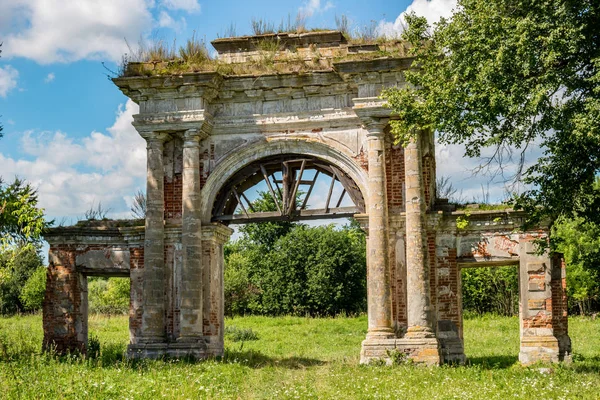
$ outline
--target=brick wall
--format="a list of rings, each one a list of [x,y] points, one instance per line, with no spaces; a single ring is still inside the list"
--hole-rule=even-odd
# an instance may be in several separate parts
[[[439,245],[437,248],[437,263],[438,319],[452,321],[458,327],[460,334],[462,338],[462,318],[460,298],[459,276],[460,272],[457,262],[457,249]]]
[[[437,286],[436,259],[436,233],[430,230],[427,234],[427,261],[429,265],[430,296],[430,302],[432,311],[436,317],[437,315],[437,293],[438,295]]]
[[[59,353],[78,351],[85,353],[87,342],[87,305],[85,301],[87,297],[87,285],[86,278],[77,273],[75,263],[77,247],[73,245],[51,246],[49,253],[49,264],[47,272],[47,280],[43,310],[43,327],[44,333],[43,348],[47,350],[53,350]]]
[[[425,198],[427,209],[431,209],[434,201],[435,191],[435,179],[436,175],[435,166],[435,158],[429,155],[423,157],[422,161],[423,179],[424,190]]]
[[[178,137],[174,137],[169,141],[165,143],[163,156],[164,162],[164,199],[165,203],[164,218],[168,220],[171,219],[181,219],[182,215],[182,182],[183,160],[183,143],[182,139]]]
[[[386,151],[385,170],[386,168],[386,185],[388,208],[388,214],[400,214],[405,208],[403,195],[405,178],[404,163],[404,149],[400,146],[391,145]]]
[[[130,338],[141,337],[142,318],[143,310],[143,281],[144,259],[144,247],[132,247],[130,250],[130,299],[129,322]]]

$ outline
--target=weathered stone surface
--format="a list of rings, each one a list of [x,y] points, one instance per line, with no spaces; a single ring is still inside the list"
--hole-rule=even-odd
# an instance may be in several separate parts
[[[524,214],[510,210],[484,211],[453,211],[448,203],[435,198],[435,153],[433,133],[422,133],[405,148],[395,145],[389,131],[390,110],[378,96],[383,88],[405,84],[404,73],[413,60],[405,58],[333,63],[333,69],[311,73],[250,76],[223,76],[215,72],[182,74],[178,76],[140,76],[115,79],[120,89],[141,106],[133,124],[147,142],[147,211],[144,228],[120,222],[98,222],[51,230],[46,237],[51,246],[44,314],[44,347],[61,351],[85,351],[87,340],[87,275],[130,276],[131,285],[129,358],[204,358],[224,354],[223,246],[233,231],[216,220],[214,203],[238,172],[270,158],[309,157],[337,170],[342,179],[360,194],[354,197],[364,202],[358,210],[367,212],[358,218],[368,234],[368,333],[361,350],[361,362],[368,363],[380,358],[389,362],[400,354],[426,365],[464,362],[460,268],[520,264],[521,328],[521,362],[569,360],[571,349],[567,323],[565,266],[559,258],[537,254],[533,241],[547,236],[545,226],[519,233]],[[316,43],[325,57],[334,57],[333,51],[371,53],[375,48],[348,46],[338,32],[325,32],[286,37],[283,42],[297,46],[300,56],[309,54]],[[215,41],[222,59],[235,63],[258,56],[251,37]]]

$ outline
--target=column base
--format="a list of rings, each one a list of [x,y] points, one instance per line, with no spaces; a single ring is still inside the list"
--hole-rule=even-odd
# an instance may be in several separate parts
[[[522,337],[520,343],[519,361],[525,366],[539,362],[546,363],[556,363],[560,361],[571,362],[570,345],[570,340],[567,335],[563,342],[568,342],[568,345],[564,344],[560,347],[559,339],[554,336],[540,336]]]
[[[439,320],[438,322],[437,337],[440,343],[442,362],[448,364],[458,364],[463,365],[466,361],[466,357],[464,353],[464,343],[459,334],[459,330],[456,324],[449,320]]]
[[[391,339],[395,339],[396,335],[394,331],[390,328],[381,328],[379,329],[372,329],[368,330],[366,337],[366,340],[372,340]]]
[[[415,363],[427,365],[440,365],[441,357],[439,341],[435,338],[409,338],[375,339],[367,338],[362,343],[360,364],[369,364],[375,361],[381,362],[382,361],[389,365],[393,364],[396,360],[410,360]]]
[[[217,356],[222,356],[222,351],[216,355],[213,349],[208,349],[205,343],[176,343],[150,343],[144,344],[140,343],[127,345],[127,358],[130,359],[191,359],[199,360]]]

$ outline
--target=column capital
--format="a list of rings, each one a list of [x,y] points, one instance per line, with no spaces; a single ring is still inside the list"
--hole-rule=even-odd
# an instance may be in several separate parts
[[[367,138],[381,138],[384,134],[384,130],[387,125],[389,121],[389,118],[369,117],[362,117],[361,119],[363,126],[367,131]]]
[[[206,134],[200,130],[195,128],[191,129],[188,129],[184,131],[184,148],[187,147],[199,147],[200,143],[200,141],[206,137]]]
[[[140,131],[139,134],[146,140],[148,145],[153,144],[159,144],[157,143],[163,144],[169,137],[170,139],[170,134],[164,132],[154,131]]]

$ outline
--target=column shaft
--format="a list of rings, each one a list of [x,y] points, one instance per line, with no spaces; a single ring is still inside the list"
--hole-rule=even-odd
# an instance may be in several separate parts
[[[203,341],[202,298],[202,250],[200,196],[201,185],[200,178],[200,139],[199,132],[195,130],[188,130],[185,134],[185,138],[183,150],[183,165],[182,208],[183,212],[182,221],[182,242],[183,254],[181,280],[180,331],[178,341],[193,342]]]
[[[166,135],[155,133],[143,134],[147,141],[147,197],[146,210],[144,256],[143,310],[142,325],[140,342],[148,343],[165,342],[165,313],[164,230],[164,180],[163,145]]]
[[[434,337],[433,317],[431,308],[429,267],[427,261],[427,253],[425,225],[426,209],[422,173],[420,139],[417,137],[412,139],[405,149],[405,184],[406,212],[406,236],[407,240],[406,253],[407,277],[407,337]]]
[[[368,297],[368,329],[367,338],[389,338],[395,336],[392,327],[392,315],[390,278],[388,262],[388,236],[385,168],[385,158],[383,125],[369,126],[368,143],[368,193],[369,197],[368,206],[369,221],[368,238],[368,281],[367,285]]]

